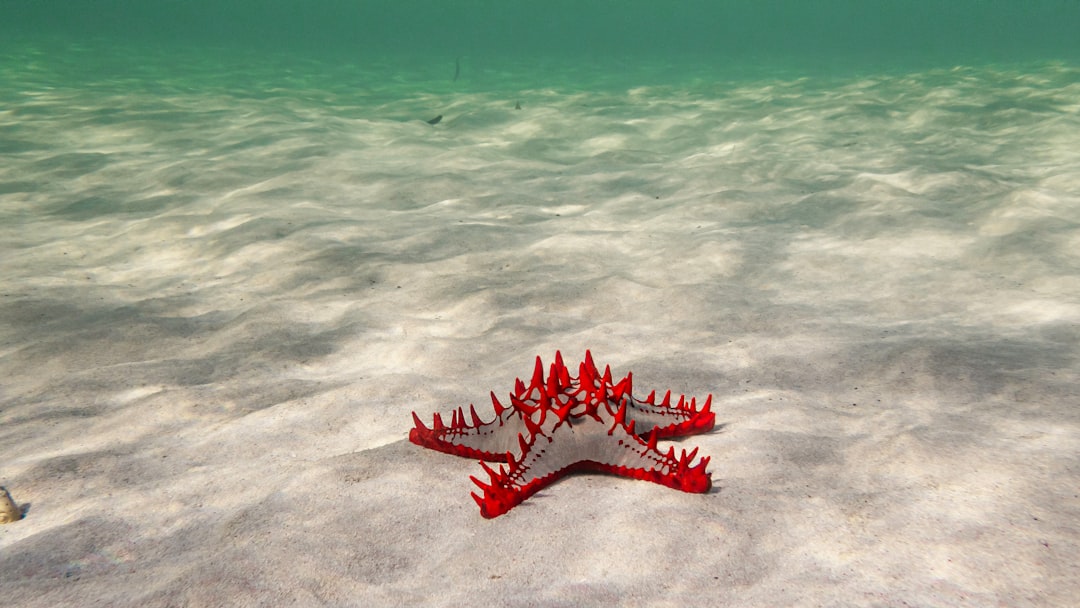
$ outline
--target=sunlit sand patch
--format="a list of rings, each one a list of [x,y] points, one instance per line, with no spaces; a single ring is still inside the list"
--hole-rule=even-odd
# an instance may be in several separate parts
[[[139,400],[158,393],[162,391],[163,387],[145,386],[130,389],[116,394],[112,399],[119,404],[124,404]]]
[[[207,224],[199,224],[191,227],[187,232],[187,236],[195,238],[200,238],[212,234],[226,231],[241,225],[253,219],[253,216],[249,214],[239,214]]]
[[[1002,317],[1011,318],[1017,323],[1045,324],[1060,323],[1077,323],[1080,319],[1080,305],[1058,300],[1034,299],[1013,304],[1000,311]]]

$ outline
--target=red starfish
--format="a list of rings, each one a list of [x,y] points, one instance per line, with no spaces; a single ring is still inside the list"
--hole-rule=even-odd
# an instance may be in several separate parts
[[[471,476],[484,495],[472,494],[485,518],[499,516],[567,473],[583,470],[599,471],[652,482],[688,492],[703,493],[711,489],[711,474],[705,471],[708,456],[691,466],[698,449],[676,455],[672,447],[665,454],[657,449],[657,439],[702,433],[713,429],[716,417],[711,411],[711,394],[699,410],[693,398],[688,404],[683,396],[672,406],[670,390],[658,404],[653,391],[644,401],[631,396],[632,374],[613,384],[609,366],[601,376],[587,350],[577,377],[571,377],[558,351],[546,380],[542,362],[538,356],[532,380],[527,388],[519,378],[510,397],[511,407],[505,407],[491,394],[496,418],[484,423],[470,404],[471,425],[460,407],[454,413],[448,426],[437,412],[430,430],[413,412],[415,427],[410,432],[410,440],[417,445],[465,457],[509,463],[496,471],[483,462],[479,463],[491,477],[487,484]]]

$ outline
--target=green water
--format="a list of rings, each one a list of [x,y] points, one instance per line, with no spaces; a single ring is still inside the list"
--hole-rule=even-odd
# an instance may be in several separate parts
[[[698,61],[722,66],[734,63],[798,65],[811,69],[835,69],[838,65],[919,67],[1009,61],[1080,59],[1080,2],[1073,0],[877,0],[683,0],[668,2],[637,0],[456,0],[160,0],[156,1],[104,0],[93,2],[0,0],[0,35],[8,46],[35,39],[94,40],[119,44],[142,43],[229,47],[310,55],[389,54],[441,59],[463,57],[495,59],[508,57],[549,58],[581,62],[612,59],[666,61],[674,68]]]

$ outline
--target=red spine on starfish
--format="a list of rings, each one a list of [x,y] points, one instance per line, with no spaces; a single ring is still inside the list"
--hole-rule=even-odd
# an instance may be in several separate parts
[[[707,456],[692,464],[698,450],[676,456],[673,447],[665,453],[657,450],[657,439],[707,432],[715,426],[715,416],[711,411],[711,394],[699,409],[695,400],[681,397],[672,405],[670,390],[658,404],[654,392],[644,399],[633,398],[631,374],[614,384],[609,367],[600,374],[588,350],[576,376],[571,376],[559,352],[545,377],[543,363],[538,356],[529,386],[518,379],[507,408],[491,395],[496,417],[485,423],[471,406],[468,420],[462,408],[452,413],[449,426],[436,413],[430,429],[413,413],[415,426],[410,432],[410,440],[418,445],[462,456],[479,458],[490,479],[486,482],[473,478],[483,495],[473,494],[485,517],[497,517],[565,474],[583,470],[598,471],[652,482],[688,492],[708,492],[712,478],[706,470]],[[483,460],[507,462],[507,467],[491,468]]]

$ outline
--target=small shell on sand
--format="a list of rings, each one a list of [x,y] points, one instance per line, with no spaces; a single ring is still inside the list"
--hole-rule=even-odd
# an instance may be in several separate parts
[[[21,509],[15,504],[5,487],[0,486],[0,524],[5,524],[20,520],[23,516]]]

